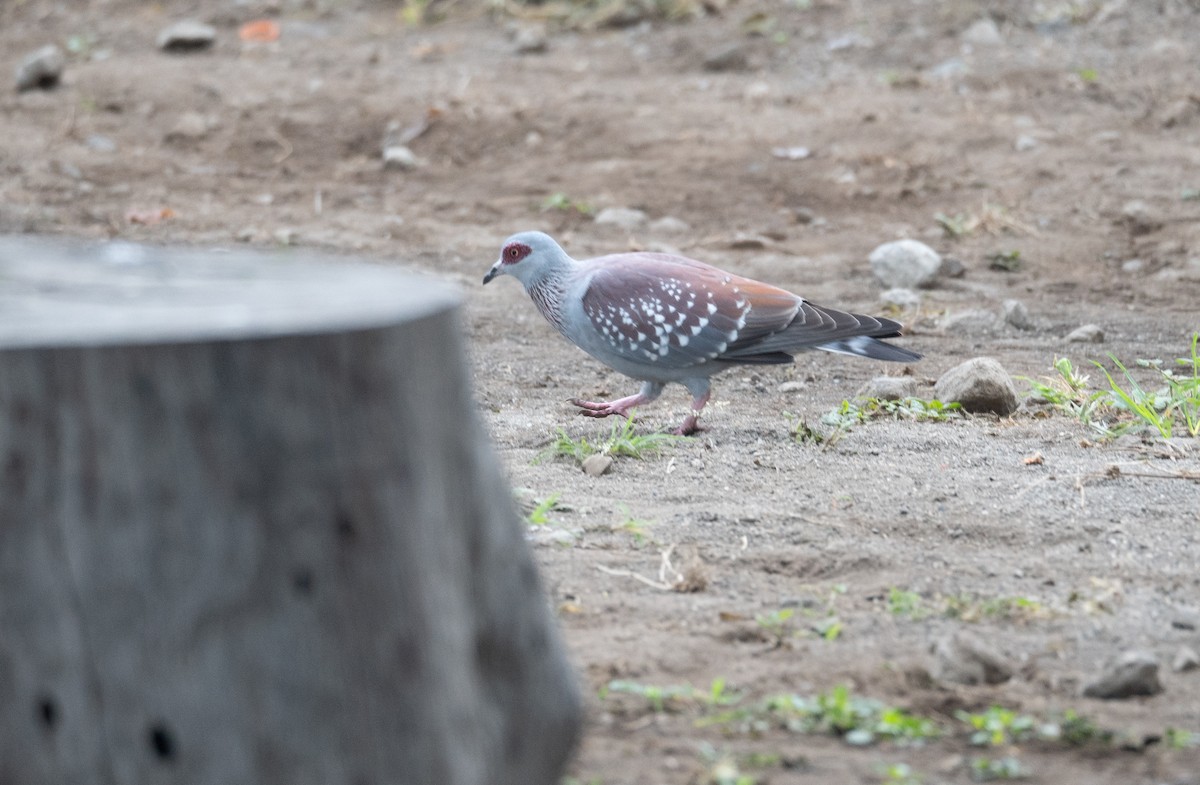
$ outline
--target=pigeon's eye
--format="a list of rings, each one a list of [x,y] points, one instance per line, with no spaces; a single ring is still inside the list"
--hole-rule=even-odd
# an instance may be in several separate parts
[[[503,249],[502,255],[504,263],[514,264],[520,261],[530,254],[530,248],[524,244],[518,243],[514,243],[507,246]]]

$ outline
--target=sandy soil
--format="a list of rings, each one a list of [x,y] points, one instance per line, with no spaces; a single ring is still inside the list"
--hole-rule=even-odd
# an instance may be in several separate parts
[[[1200,7],[1194,2],[740,2],[681,21],[582,30],[550,21],[545,52],[518,53],[512,32],[534,22],[452,5],[443,23],[414,25],[393,4],[309,3],[61,3],[27,0],[0,6],[0,72],[43,42],[72,47],[63,84],[55,91],[0,92],[0,229],[183,244],[315,247],[419,268],[461,281],[480,407],[515,486],[560,503],[530,536],[587,696],[588,727],[570,774],[579,783],[712,783],[736,766],[749,783],[886,782],[882,767],[906,762],[921,782],[970,782],[972,760],[1014,757],[1034,783],[1200,783],[1200,747],[1171,748],[1168,727],[1200,734],[1200,672],[1173,673],[1169,664],[1181,646],[1200,648],[1200,484],[1142,476],[1200,469],[1196,440],[1099,442],[1084,424],[1035,411],[938,423],[881,420],[858,426],[829,450],[792,440],[790,414],[814,423],[871,377],[892,368],[842,357],[802,355],[794,366],[736,370],[718,378],[702,436],[646,460],[620,459],[605,477],[586,477],[570,459],[534,461],[556,432],[602,440],[610,424],[575,418],[567,398],[626,395],[635,386],[559,340],[511,279],[478,286],[505,236],[527,228],[549,230],[577,257],[637,247],[670,249],[793,289],[819,303],[870,311],[883,308],[865,257],[879,242],[913,236],[962,261],[966,274],[927,291],[902,343],[927,355],[911,372],[929,382],[968,357],[994,356],[1015,376],[1046,376],[1055,358],[1181,357],[1200,322],[1200,47]],[[851,746],[835,736],[703,721],[725,710],[695,698],[671,700],[661,713],[639,696],[599,693],[612,679],[703,689],[723,678],[745,707],[779,692],[810,696],[835,686],[934,718],[947,733],[920,746]],[[953,714],[996,704],[1045,720],[1072,709],[1121,738],[1116,744],[1025,743],[975,748]],[[966,629],[1015,665],[1014,678],[996,686],[958,686],[930,678],[932,643]],[[1104,661],[1133,648],[1159,657],[1162,695],[1103,702],[1079,696]],[[193,15],[218,27],[214,49],[180,56],[157,52],[153,37],[168,22]],[[1026,303],[1037,328],[942,328],[944,317],[1017,298]],[[686,222],[687,231],[595,224],[593,213],[623,206]],[[428,125],[410,144],[417,169],[384,169],[379,153],[389,123],[400,130]],[[642,415],[640,434],[676,424],[688,397],[677,387]],[[268,11],[283,24],[276,44],[240,44],[237,26]],[[653,587],[665,552],[693,581],[693,593]],[[1085,322],[1104,327],[1105,344],[1067,344],[1064,335]],[[956,237],[939,227],[936,214],[983,221]],[[893,590],[917,593],[923,613],[896,613]],[[1017,272],[990,269],[990,254],[1020,251]],[[773,147],[809,147],[804,160],[777,159]],[[783,611],[793,613],[775,630],[755,618]],[[834,616],[841,627],[833,640],[814,632]],[[148,225],[130,221],[166,209],[171,217]]]

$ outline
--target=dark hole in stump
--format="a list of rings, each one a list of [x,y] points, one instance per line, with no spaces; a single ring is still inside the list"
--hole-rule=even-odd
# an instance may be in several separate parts
[[[53,697],[49,696],[43,696],[38,699],[36,707],[36,714],[43,727],[48,730],[53,730],[57,724],[59,716],[59,712],[57,704]]]
[[[335,514],[335,524],[337,533],[340,539],[345,542],[351,542],[355,540],[357,536],[356,526],[350,516],[340,511]]]
[[[149,745],[155,757],[164,762],[173,761],[176,755],[176,743],[170,730],[161,722],[150,726],[148,733],[148,739]]]
[[[305,596],[311,595],[314,589],[315,579],[311,570],[305,567],[300,567],[295,570],[292,575],[292,584],[295,591],[298,595]]]

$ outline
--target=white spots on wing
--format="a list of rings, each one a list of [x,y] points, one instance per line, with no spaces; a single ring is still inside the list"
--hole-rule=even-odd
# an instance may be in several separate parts
[[[744,309],[746,305],[746,299],[739,299],[735,301],[735,307],[739,309]]]
[[[709,315],[713,314],[717,312],[718,308],[716,304],[710,302],[707,306],[707,312]]]
[[[658,352],[659,356],[665,357],[669,352],[670,348],[669,343],[664,342],[662,346],[660,347]]]
[[[726,285],[730,284],[732,279],[730,276],[727,275],[722,278],[722,282],[725,286]]]
[[[661,313],[654,313],[653,316],[653,320],[657,325],[662,323],[666,320]]]
[[[719,354],[724,353],[727,347],[727,342],[722,342],[716,345],[716,353]]]
[[[663,327],[657,325],[654,327],[655,335],[659,337],[663,336],[665,331]]]
[[[676,327],[680,327],[687,318],[687,313],[680,312],[675,319],[674,326]]]
[[[644,341],[647,337],[645,333],[639,331],[636,336],[636,339],[633,340],[632,343],[640,343]]]
[[[689,299],[686,304],[686,308],[689,309],[693,308],[695,304],[695,300],[693,298],[689,298]]]

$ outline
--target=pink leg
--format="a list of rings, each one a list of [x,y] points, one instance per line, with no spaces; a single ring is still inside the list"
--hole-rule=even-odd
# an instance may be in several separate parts
[[[707,390],[700,395],[694,398],[692,408],[692,413],[687,416],[682,424],[672,432],[676,435],[685,436],[692,435],[703,429],[699,427],[698,420],[701,412],[709,400],[710,392]]]
[[[629,417],[631,410],[643,404],[651,402],[658,398],[662,391],[662,385],[646,381],[638,393],[608,402],[593,402],[580,399],[571,399],[570,403],[580,408],[579,415],[597,418],[603,418],[613,415]]]

